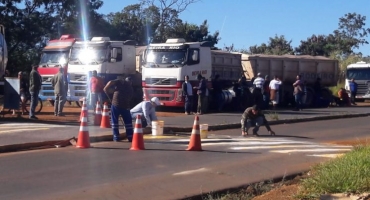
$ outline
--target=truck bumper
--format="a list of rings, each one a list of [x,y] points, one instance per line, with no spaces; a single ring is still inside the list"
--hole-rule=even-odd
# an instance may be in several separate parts
[[[177,88],[178,89],[160,88],[143,88],[144,99],[148,101],[152,98],[154,97],[158,97],[162,106],[171,107],[184,107],[185,103],[182,97],[182,90]]]

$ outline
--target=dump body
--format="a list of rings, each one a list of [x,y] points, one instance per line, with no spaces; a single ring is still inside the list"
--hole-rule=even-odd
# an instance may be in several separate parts
[[[295,81],[297,75],[302,75],[302,79],[309,85],[311,85],[316,81],[317,77],[320,77],[322,86],[326,87],[337,86],[339,68],[338,67],[338,61],[330,59],[320,56],[311,56],[303,55],[305,56],[286,55],[282,56],[268,55],[252,55],[242,54],[242,63],[245,75],[249,80],[256,76],[258,72],[263,76],[267,75],[271,78],[276,75],[284,82],[291,83]]]

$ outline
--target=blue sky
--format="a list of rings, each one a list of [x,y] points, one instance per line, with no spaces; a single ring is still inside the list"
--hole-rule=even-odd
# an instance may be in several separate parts
[[[347,0],[255,0],[201,0],[201,1],[191,5],[180,16],[181,20],[200,25],[205,19],[208,20],[210,34],[220,30],[220,35],[221,39],[216,46],[220,48],[234,44],[235,48],[239,49],[268,42],[269,38],[278,35],[284,35],[287,40],[292,40],[292,46],[297,47],[301,40],[305,40],[313,34],[323,34],[328,35],[338,28],[339,18],[343,16],[347,13],[355,12],[367,17],[366,23],[366,27],[370,27],[370,0],[357,0],[355,1]],[[105,14],[121,11],[125,6],[137,3],[140,0],[105,0],[103,5],[98,12]],[[370,55],[370,45],[365,45],[355,52],[361,52],[365,55]],[[370,36],[366,39],[370,42]]]

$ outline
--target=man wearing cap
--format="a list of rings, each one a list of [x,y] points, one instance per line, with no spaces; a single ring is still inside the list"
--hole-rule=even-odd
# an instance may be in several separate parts
[[[141,118],[142,122],[142,127],[144,128],[149,125],[150,126],[152,122],[158,120],[156,114],[155,110],[156,106],[159,106],[160,104],[158,97],[154,97],[149,101],[143,101],[130,110],[131,115],[133,120],[135,120],[138,114],[139,115],[144,116]]]
[[[110,81],[107,84],[103,89],[103,90],[107,95],[110,100],[110,96],[111,98],[110,88],[113,88],[113,96],[111,102],[112,102],[111,109],[111,117],[113,136],[113,141],[120,141],[119,130],[119,126],[118,122],[119,116],[122,116],[124,123],[126,131],[126,136],[129,142],[133,141],[132,140],[133,134],[133,129],[131,116],[130,111],[130,102],[133,96],[133,89],[131,83],[122,78],[118,78],[118,79]]]
[[[54,107],[54,115],[57,116],[63,116],[64,114],[62,113],[63,109],[66,99],[66,94],[67,82],[65,81],[65,77],[63,73],[64,71],[64,70],[61,66],[59,69],[59,72],[52,78],[51,83],[54,89],[55,98]]]
[[[275,135],[275,134],[274,130],[273,132],[267,121],[263,113],[256,104],[252,107],[250,107],[246,109],[242,115],[241,123],[242,135],[243,136],[249,135],[248,134],[248,129],[254,125],[255,125],[254,129],[253,130],[253,135],[259,136],[258,135],[258,131],[260,126],[263,124],[265,125],[270,135]]]

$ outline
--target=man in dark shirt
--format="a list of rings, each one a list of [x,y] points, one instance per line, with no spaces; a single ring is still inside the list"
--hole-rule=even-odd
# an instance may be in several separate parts
[[[275,132],[271,130],[271,128],[268,123],[263,113],[256,104],[252,107],[250,107],[246,109],[242,115],[241,123],[242,135],[243,136],[244,136],[248,135],[248,131],[250,127],[255,124],[255,126],[253,130],[253,135],[259,136],[258,135],[257,131],[258,133],[259,127],[264,123],[270,135],[275,135]]]
[[[113,132],[113,141],[120,141],[119,132],[119,126],[118,122],[119,116],[122,116],[125,126],[126,132],[126,136],[129,142],[133,141],[132,140],[133,134],[133,129],[131,116],[130,109],[130,102],[133,96],[133,88],[130,79],[126,77],[126,80],[122,79],[118,79],[111,81],[109,81],[103,90],[109,98],[110,94],[110,88],[114,89],[113,90],[113,97],[111,101],[112,102],[111,109],[112,130]]]
[[[351,78],[351,82],[349,83],[350,89],[351,101],[352,105],[358,105],[355,102],[355,98],[357,94],[357,91],[358,85],[353,78],[352,80]]]
[[[31,97],[30,109],[29,116],[30,119],[38,119],[35,115],[35,109],[38,103],[38,100],[39,92],[41,88],[42,80],[40,75],[38,71],[38,65],[33,65],[32,67],[32,71],[30,72],[29,85],[29,90]]]
[[[193,88],[197,90],[198,97],[197,114],[200,115],[204,113],[204,107],[207,105],[203,105],[204,101],[204,100],[206,97],[206,89],[207,91],[206,84],[206,80],[204,79],[203,78],[201,74],[198,74],[197,77],[197,81],[198,79],[199,83],[198,87],[195,87]]]

